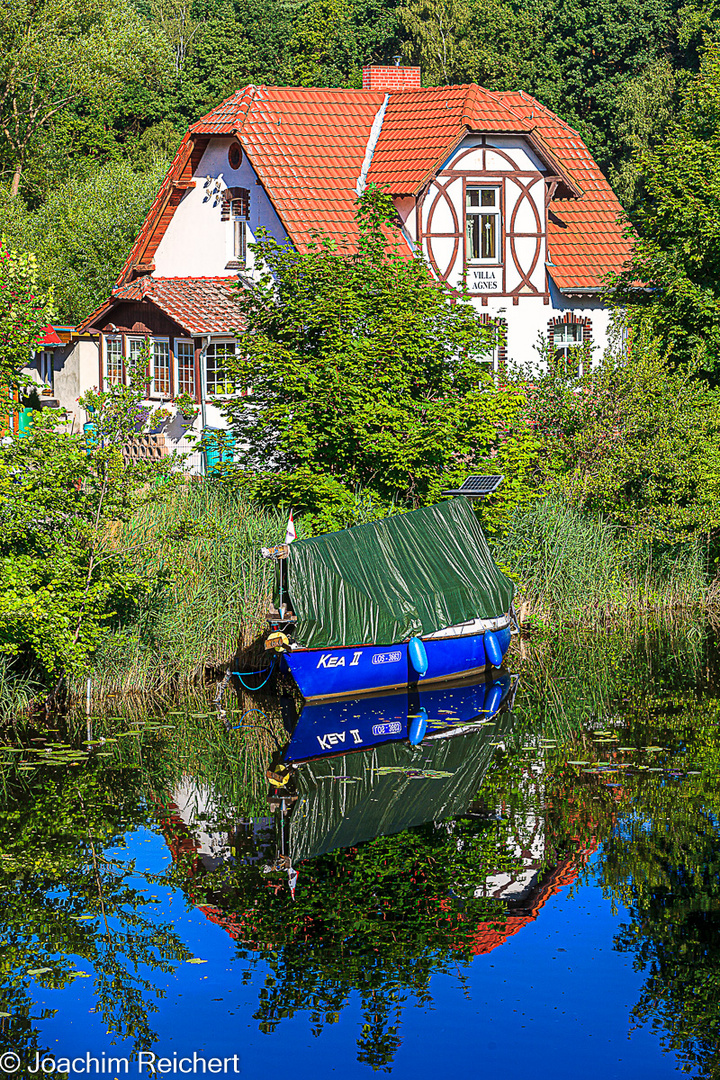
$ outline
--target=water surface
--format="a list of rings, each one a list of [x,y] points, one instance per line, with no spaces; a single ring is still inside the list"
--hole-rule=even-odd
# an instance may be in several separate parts
[[[3,807],[0,819],[0,1054],[18,1054],[0,1061],[6,1075],[32,1076],[35,1064],[80,1075],[150,1075],[152,1053],[177,1063],[217,1059],[224,1075],[318,1077],[386,1071],[397,1077],[444,1076],[457,1069],[470,1076],[613,1077],[717,1076],[720,1071],[720,1003],[718,786],[720,701],[714,633],[706,628],[657,627],[525,642],[510,666],[521,677],[492,716],[475,688],[428,702],[428,733],[419,748],[378,738],[374,747],[300,763],[287,786],[269,786],[264,769],[276,772],[292,726],[286,701],[227,702],[229,729],[203,700],[147,714],[120,702],[116,714],[47,731],[7,731],[2,751]],[[382,705],[385,724],[423,704],[397,698]],[[358,732],[364,720],[360,706],[347,720]]]

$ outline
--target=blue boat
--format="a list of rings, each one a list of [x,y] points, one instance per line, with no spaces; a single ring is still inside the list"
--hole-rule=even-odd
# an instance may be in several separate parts
[[[437,683],[500,668],[510,643],[514,621],[510,611],[515,587],[493,561],[477,517],[466,499],[459,497],[422,509],[277,548],[278,568],[270,634],[265,645],[281,653],[281,667],[291,674],[305,700],[340,697]]]

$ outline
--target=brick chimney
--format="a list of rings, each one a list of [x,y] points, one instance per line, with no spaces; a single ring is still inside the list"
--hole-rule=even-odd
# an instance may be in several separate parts
[[[421,89],[421,69],[417,67],[383,66],[368,66],[363,68],[363,89],[384,92],[393,92]]]

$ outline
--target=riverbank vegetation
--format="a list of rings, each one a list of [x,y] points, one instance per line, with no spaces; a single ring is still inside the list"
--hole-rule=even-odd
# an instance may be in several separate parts
[[[185,3],[124,7],[125,0],[95,0],[81,9],[44,5],[27,13],[28,37],[16,41],[18,20],[0,19],[0,70],[8,91],[0,106],[23,114],[13,133],[0,121],[0,161],[8,186],[0,192],[0,223],[6,234],[0,295],[0,391],[6,412],[22,386],[21,364],[51,318],[77,319],[105,297],[185,126],[245,80],[356,86],[364,60],[385,61],[395,52],[423,62],[426,83],[478,78],[494,89],[505,85],[502,69],[578,126],[616,184],[639,231],[633,265],[607,289],[618,310],[616,343],[603,358],[586,346],[561,358],[543,344],[516,369],[491,365],[495,333],[464,298],[450,297],[419,259],[401,260],[394,251],[395,211],[390,200],[373,186],[358,200],[359,249],[351,252],[321,237],[302,255],[260,236],[254,247],[267,277],[240,297],[247,328],[232,378],[254,390],[252,416],[240,397],[225,406],[237,453],[212,479],[183,479],[179,461],[141,467],[122,452],[126,441],[153,422],[139,371],[128,387],[86,397],[94,428],[71,436],[41,413],[27,438],[4,438],[0,451],[0,633],[5,709],[14,710],[31,684],[58,704],[64,693],[118,694],[175,692],[235,663],[245,671],[265,671],[256,643],[271,582],[258,548],[283,539],[285,517],[292,506],[302,537],[430,504],[470,473],[503,473],[504,486],[479,510],[492,547],[519,589],[519,610],[529,625],[592,625],[649,611],[715,608],[720,554],[720,404],[715,284],[720,128],[720,25],[712,13],[665,5],[662,40],[639,52],[628,43],[646,35],[656,16],[638,8],[630,19],[542,0],[521,12],[508,3],[502,17],[529,30],[505,67],[494,68],[487,42],[507,53],[480,19],[481,0],[388,3],[351,0],[329,10],[322,0],[283,4],[238,0],[221,11]],[[588,53],[581,80],[572,73],[593,20],[633,30],[609,48],[615,59]],[[62,55],[44,47],[63,17],[71,22]],[[29,48],[40,74],[34,89],[17,76]],[[551,25],[555,65],[532,66]],[[448,50],[438,55],[435,38],[452,14]],[[592,105],[583,86],[597,75]],[[558,36],[559,21],[574,32]]]
[[[232,659],[246,671],[266,666],[264,652],[256,645],[266,625],[265,614],[275,563],[262,558],[261,549],[283,539],[286,520],[282,512],[254,504],[225,484],[180,478],[146,502],[114,533],[113,543],[118,553],[124,553],[128,570],[146,584],[141,594],[105,636],[91,662],[92,699],[137,693],[168,695],[203,681],[205,676],[224,670]],[[263,679],[252,677],[249,684],[255,685]]]

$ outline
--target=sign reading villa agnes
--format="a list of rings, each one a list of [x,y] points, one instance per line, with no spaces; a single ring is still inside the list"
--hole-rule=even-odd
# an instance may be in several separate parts
[[[471,291],[498,291],[500,286],[498,275],[499,271],[487,269],[476,269],[471,270],[469,285]]]

